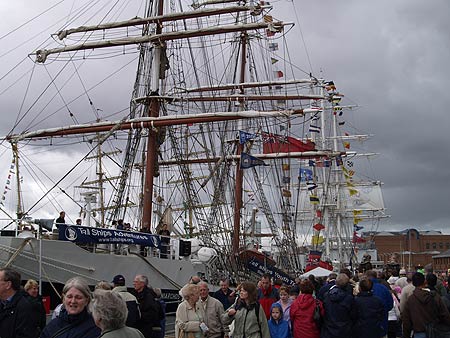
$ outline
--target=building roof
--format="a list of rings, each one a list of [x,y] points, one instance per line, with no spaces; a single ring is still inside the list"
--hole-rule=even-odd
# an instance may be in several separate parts
[[[447,250],[437,255],[431,257],[434,258],[443,258],[450,257],[450,250]]]

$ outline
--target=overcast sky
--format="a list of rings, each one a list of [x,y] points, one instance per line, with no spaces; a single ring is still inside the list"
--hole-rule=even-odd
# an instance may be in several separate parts
[[[295,57],[303,60],[303,69],[308,70],[307,54],[314,74],[322,74],[326,79],[334,80],[339,90],[352,102],[360,106],[353,122],[361,131],[375,136],[367,143],[367,149],[381,154],[372,161],[373,177],[384,182],[383,190],[387,212],[391,217],[382,224],[382,230],[404,229],[413,227],[424,230],[435,229],[450,233],[450,172],[449,168],[450,124],[449,64],[450,56],[450,2],[446,0],[381,0],[375,1],[353,0],[326,0],[314,1],[294,0],[295,4],[287,0],[271,1],[277,11],[275,16],[281,20],[285,14],[287,22],[297,20],[292,14],[296,13],[300,23],[295,29],[294,39],[299,46],[306,44],[308,55],[301,46]],[[55,32],[62,23],[52,26],[62,13],[68,13],[74,1],[16,1],[0,1],[0,44],[0,94],[10,84],[11,78],[3,76],[21,59],[36,48],[51,33]],[[19,109],[22,98],[8,94],[0,95],[2,123],[0,127],[1,135],[5,135],[11,127]],[[20,26],[52,6],[59,3],[56,7],[24,27]],[[21,43],[36,35],[40,36],[32,41]],[[12,29],[18,29],[6,36]]]

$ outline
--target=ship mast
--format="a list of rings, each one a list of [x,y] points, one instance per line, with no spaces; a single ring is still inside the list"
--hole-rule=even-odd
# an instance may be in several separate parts
[[[155,167],[157,164],[157,157],[156,153],[157,147],[157,134],[154,129],[150,129],[148,134],[147,147],[147,155],[145,168],[145,172],[143,196],[143,211],[141,228],[149,231],[151,226],[152,206],[153,183],[155,172]],[[160,68],[162,48],[162,42],[154,42],[153,49],[152,70],[152,74],[150,86],[150,95],[151,95],[148,113],[149,117],[159,117],[160,101],[156,98],[159,96],[160,76]],[[159,0],[155,2],[155,13],[160,17],[163,13],[164,0]],[[156,34],[162,34],[162,24],[158,21],[156,24]]]
[[[16,173],[17,195],[17,207],[16,211],[17,219],[20,222],[24,215],[23,212],[22,202],[21,189],[21,182],[19,172],[19,155],[17,142],[11,142],[14,160],[15,169]]]

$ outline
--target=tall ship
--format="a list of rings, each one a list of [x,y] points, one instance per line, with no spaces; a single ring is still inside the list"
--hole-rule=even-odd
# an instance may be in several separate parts
[[[161,288],[169,293],[178,289],[193,275],[199,275],[215,286],[222,277],[237,282],[268,272],[288,283],[308,269],[320,265],[330,269],[357,264],[367,249],[357,232],[364,226],[374,228],[386,216],[381,193],[381,182],[361,175],[359,161],[376,155],[358,151],[366,138],[348,123],[352,115],[360,112],[339,89],[338,82],[299,66],[299,34],[295,22],[284,19],[282,14],[297,12],[293,1],[280,2],[213,0],[187,2],[158,0],[142,3],[101,1],[90,4],[76,2],[54,34],[31,53],[21,107],[13,127],[3,139],[2,146],[12,150],[1,154],[8,173],[0,207],[3,214],[0,263],[18,269],[23,276],[61,284],[74,275],[82,275],[92,284],[122,273],[130,283],[137,273],[148,275],[152,286]],[[67,212],[64,222],[54,223],[61,210]],[[171,235],[158,236],[166,225]],[[30,90],[31,86],[40,88],[40,94]]]

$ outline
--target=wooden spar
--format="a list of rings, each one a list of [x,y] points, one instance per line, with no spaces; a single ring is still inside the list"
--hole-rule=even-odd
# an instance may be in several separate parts
[[[311,79],[296,79],[284,81],[269,81],[253,82],[243,83],[229,84],[201,87],[193,88],[179,89],[179,93],[187,92],[185,93],[198,92],[216,91],[227,90],[233,90],[231,89],[240,90],[247,88],[272,87],[281,86],[285,86],[299,84],[309,84],[315,85],[319,82],[313,78]]]
[[[316,100],[325,99],[325,97],[321,95],[310,94],[308,95],[227,95],[213,96],[183,97],[161,96],[158,98],[160,101],[177,102],[237,102],[256,101],[297,100]],[[143,102],[154,99],[150,96],[148,97],[140,97],[135,99],[136,102]]]
[[[129,20],[102,24],[90,26],[82,26],[75,28],[60,31],[56,34],[61,41],[68,36],[75,33],[112,29],[142,25],[147,24],[168,22],[180,20],[184,20],[209,16],[234,13],[246,11],[260,11],[262,6],[258,5],[255,6],[232,6],[221,8],[206,9],[200,10],[177,13],[172,13],[164,15],[159,15],[154,17],[140,18],[134,18]]]
[[[276,111],[249,111],[218,113],[210,113],[186,115],[175,115],[159,117],[146,117],[129,120],[112,122],[105,122],[83,125],[78,125],[49,129],[40,130],[16,135],[8,135],[3,139],[19,141],[26,139],[49,137],[85,134],[110,131],[113,127],[117,130],[149,129],[157,127],[190,124],[216,122],[253,118],[277,117],[302,116],[309,113],[316,113],[318,109],[299,109]]]
[[[177,32],[158,33],[151,35],[146,35],[139,37],[101,41],[97,42],[85,43],[46,50],[47,49],[39,50],[32,54],[36,54],[36,61],[40,63],[44,63],[49,55],[53,54],[57,54],[65,52],[112,47],[122,46],[134,44],[153,43],[160,43],[171,40],[185,39],[189,38],[237,32],[243,32],[252,30],[265,29],[270,27],[275,30],[282,31],[283,27],[291,23],[281,23],[283,22],[269,23],[260,22],[262,23],[255,23],[239,25],[218,26],[198,29],[194,30],[188,30]]]
[[[266,160],[288,158],[297,158],[304,159],[321,158],[325,157],[329,158],[333,158],[337,156],[345,156],[347,152],[335,152],[327,150],[321,151],[290,152],[286,153],[257,154],[251,154],[261,160]],[[177,160],[168,160],[159,162],[160,166],[166,166],[184,164],[195,164],[216,163],[220,161],[224,161],[231,162],[240,160],[240,155],[230,155],[223,157],[197,158]]]

